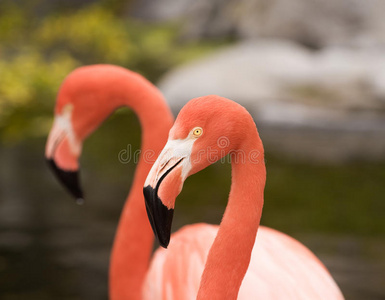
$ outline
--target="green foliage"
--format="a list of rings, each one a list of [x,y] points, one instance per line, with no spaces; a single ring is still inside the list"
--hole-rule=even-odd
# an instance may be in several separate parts
[[[83,63],[88,64],[100,62],[108,62],[116,64],[126,64],[129,57],[133,54],[135,50],[125,29],[125,23],[121,20],[114,18],[113,14],[97,6],[92,6],[85,9],[66,14],[60,14],[49,16],[43,20],[36,29],[33,35],[35,43],[46,50],[49,54],[64,50]]]
[[[50,60],[43,60],[42,56],[34,49],[24,51],[17,56],[8,61],[0,61],[0,76],[1,80],[0,85],[0,136],[5,142],[17,140],[26,136],[46,134],[50,122],[55,95],[61,81],[69,71],[77,65],[76,61],[70,56],[64,53],[58,53]]]
[[[63,12],[57,12],[38,18],[31,6],[22,8],[10,2],[0,5],[0,142],[13,142],[32,136],[47,134],[52,116],[55,96],[60,84],[68,73],[78,66],[92,64],[106,63],[119,65],[141,73],[151,81],[155,82],[165,72],[178,64],[201,55],[224,43],[222,42],[210,42],[190,44],[181,44],[177,38],[177,24],[147,24],[130,19],[119,18],[113,13],[114,9],[107,9],[108,5],[90,5],[77,10],[67,10]]]

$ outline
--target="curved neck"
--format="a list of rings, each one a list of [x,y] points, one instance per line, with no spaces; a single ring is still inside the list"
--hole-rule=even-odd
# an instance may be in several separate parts
[[[116,108],[123,105],[132,108],[138,116],[142,129],[142,144],[140,158],[136,170],[131,190],[124,206],[118,226],[111,255],[109,278],[109,292],[111,300],[128,299],[142,299],[141,289],[148,267],[153,244],[153,234],[146,213],[143,195],[143,185],[150,168],[167,140],[168,132],[173,122],[173,117],[165,101],[159,91],[145,79],[140,76],[135,76],[131,81],[131,86],[122,86],[121,93],[117,95],[115,104]]]
[[[204,271],[202,277],[198,294],[197,299],[237,299],[239,289],[245,274],[248,268],[252,251],[259,225],[263,206],[263,197],[266,175],[263,152],[258,155],[257,149],[263,149],[261,141],[258,135],[254,138],[250,138],[236,151],[231,154],[232,164],[232,184],[227,207],[214,242],[209,252]]]

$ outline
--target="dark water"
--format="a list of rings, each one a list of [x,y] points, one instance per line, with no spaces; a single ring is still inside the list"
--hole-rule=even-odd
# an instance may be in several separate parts
[[[109,159],[102,163],[92,159],[83,161],[87,169],[82,175],[85,190],[88,196],[87,203],[82,206],[77,206],[55,181],[47,169],[42,156],[44,140],[36,140],[31,144],[0,148],[0,298],[5,300],[22,299],[84,299],[88,300],[107,299],[107,280],[109,253],[120,211],[130,184],[134,169],[132,164],[123,165],[116,162],[116,152],[123,145],[117,145],[115,150],[105,144],[106,151],[113,153]],[[385,299],[385,242],[382,235],[368,235],[336,229],[336,233],[331,233],[326,230],[311,229],[302,231],[292,227],[288,232],[305,244],[325,263],[340,286],[347,299]],[[209,177],[218,178],[211,182],[212,186],[228,185],[230,181],[229,167],[219,168],[213,167],[199,177],[187,180],[183,196],[196,195],[200,198],[222,198],[217,202],[206,201],[205,209],[196,209],[190,204],[179,204],[174,229],[186,223],[204,221],[219,222],[225,203],[228,187],[219,193],[217,188],[200,195],[197,186],[206,187],[202,181]],[[284,231],[284,224],[293,223],[289,213],[284,221],[278,208],[274,208],[281,219],[274,224],[270,217],[270,204],[266,203],[266,215],[262,222]],[[221,173],[227,173],[220,178]]]

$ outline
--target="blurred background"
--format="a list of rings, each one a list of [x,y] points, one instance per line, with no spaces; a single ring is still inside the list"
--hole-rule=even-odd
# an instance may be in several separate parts
[[[347,299],[385,299],[385,2],[381,0],[294,0],[290,1],[246,0],[104,0],[36,0],[30,1],[0,0],[0,299],[107,299],[108,260],[115,230],[135,169],[134,161],[119,162],[118,153],[130,146],[133,151],[140,148],[140,127],[136,117],[129,109],[121,109],[111,117],[86,142],[81,160],[83,185],[86,195],[86,205],[78,207],[49,172],[43,157],[45,141],[52,122],[56,93],[65,76],[77,66],[101,63],[116,64],[141,73],[161,89],[175,113],[191,98],[207,94],[219,94],[241,103],[252,113],[265,146],[268,174],[262,223],[292,235],[311,249],[328,267]],[[230,185],[230,165],[217,163],[187,180],[177,205],[173,230],[193,222],[219,223],[225,207]]]

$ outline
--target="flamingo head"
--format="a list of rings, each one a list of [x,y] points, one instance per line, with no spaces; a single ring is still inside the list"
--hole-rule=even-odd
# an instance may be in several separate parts
[[[203,169],[219,160],[233,150],[238,149],[247,136],[245,126],[249,127],[251,121],[255,129],[255,125],[249,113],[240,105],[230,100],[217,96],[206,96],[191,100],[183,107],[170,131],[168,141],[150,171],[144,185],[144,194],[148,216],[154,232],[161,246],[167,248],[170,238],[172,220],[176,198],[182,190],[183,184],[187,177]]]
[[[82,75],[82,70],[78,70],[69,75],[60,89],[55,108],[55,115],[53,125],[49,134],[46,145],[45,154],[46,159],[51,169],[57,178],[71,194],[79,204],[83,203],[83,193],[79,181],[79,164],[78,160],[81,154],[83,141],[89,134],[93,132],[102,121],[110,114],[113,109],[109,103],[101,102],[101,98],[91,91],[95,90],[91,81],[88,82],[86,76]]]

